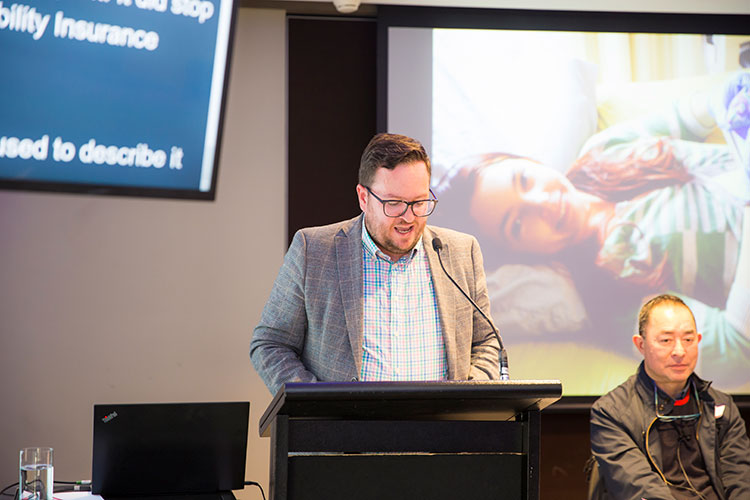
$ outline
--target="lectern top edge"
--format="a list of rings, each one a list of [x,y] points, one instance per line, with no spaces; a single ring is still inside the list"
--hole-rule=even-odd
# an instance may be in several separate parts
[[[458,396],[487,399],[514,398],[520,393],[532,393],[538,396],[562,396],[562,386],[559,380],[515,380],[511,381],[440,381],[418,382],[399,381],[395,382],[328,382],[306,383],[290,383],[283,385],[274,399],[282,397],[295,400],[341,399],[342,398],[367,400],[374,399],[452,399]]]
[[[265,435],[268,428],[277,415],[287,415],[291,418],[298,417],[319,417],[340,415],[350,418],[381,418],[384,413],[390,412],[390,418],[416,418],[427,417],[431,414],[441,419],[448,415],[468,415],[474,413],[503,415],[507,417],[531,409],[542,410],[562,397],[562,386],[559,380],[513,380],[509,381],[446,381],[424,382],[341,382],[295,383],[286,384],[279,390],[259,421],[260,435]]]

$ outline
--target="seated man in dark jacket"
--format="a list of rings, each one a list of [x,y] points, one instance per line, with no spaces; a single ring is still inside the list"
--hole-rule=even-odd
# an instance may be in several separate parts
[[[624,383],[596,401],[591,410],[591,447],[609,496],[614,499],[663,499],[750,500],[750,442],[745,425],[731,396],[710,387],[710,383],[701,379],[694,373],[701,334],[697,332],[692,312],[678,296],[660,295],[650,300],[643,306],[639,315],[638,333],[632,339],[644,358],[636,373]]]

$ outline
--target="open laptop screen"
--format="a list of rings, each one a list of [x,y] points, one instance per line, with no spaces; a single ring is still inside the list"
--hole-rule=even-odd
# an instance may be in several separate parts
[[[249,402],[223,403],[98,404],[94,406],[92,474],[92,493],[108,497],[141,497],[159,495],[186,495],[212,493],[242,489],[244,484],[249,412]]]

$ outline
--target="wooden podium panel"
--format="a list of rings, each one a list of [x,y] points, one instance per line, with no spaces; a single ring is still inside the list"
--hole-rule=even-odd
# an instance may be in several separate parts
[[[260,420],[260,435],[272,437],[270,495],[273,500],[364,499],[453,499],[463,497],[475,499],[539,499],[539,461],[540,411],[561,397],[562,389],[560,381],[503,381],[499,382],[379,382],[287,384],[277,394]]]

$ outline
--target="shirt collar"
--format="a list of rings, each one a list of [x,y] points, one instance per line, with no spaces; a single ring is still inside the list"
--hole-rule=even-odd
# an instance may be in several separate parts
[[[363,216],[362,227],[362,240],[365,251],[374,258],[380,258],[390,263],[394,263],[391,258],[382,252],[377,246],[367,230]],[[422,251],[423,245],[423,235],[422,235],[415,246],[410,253],[402,257],[398,260],[408,262],[416,256],[418,252]]]

